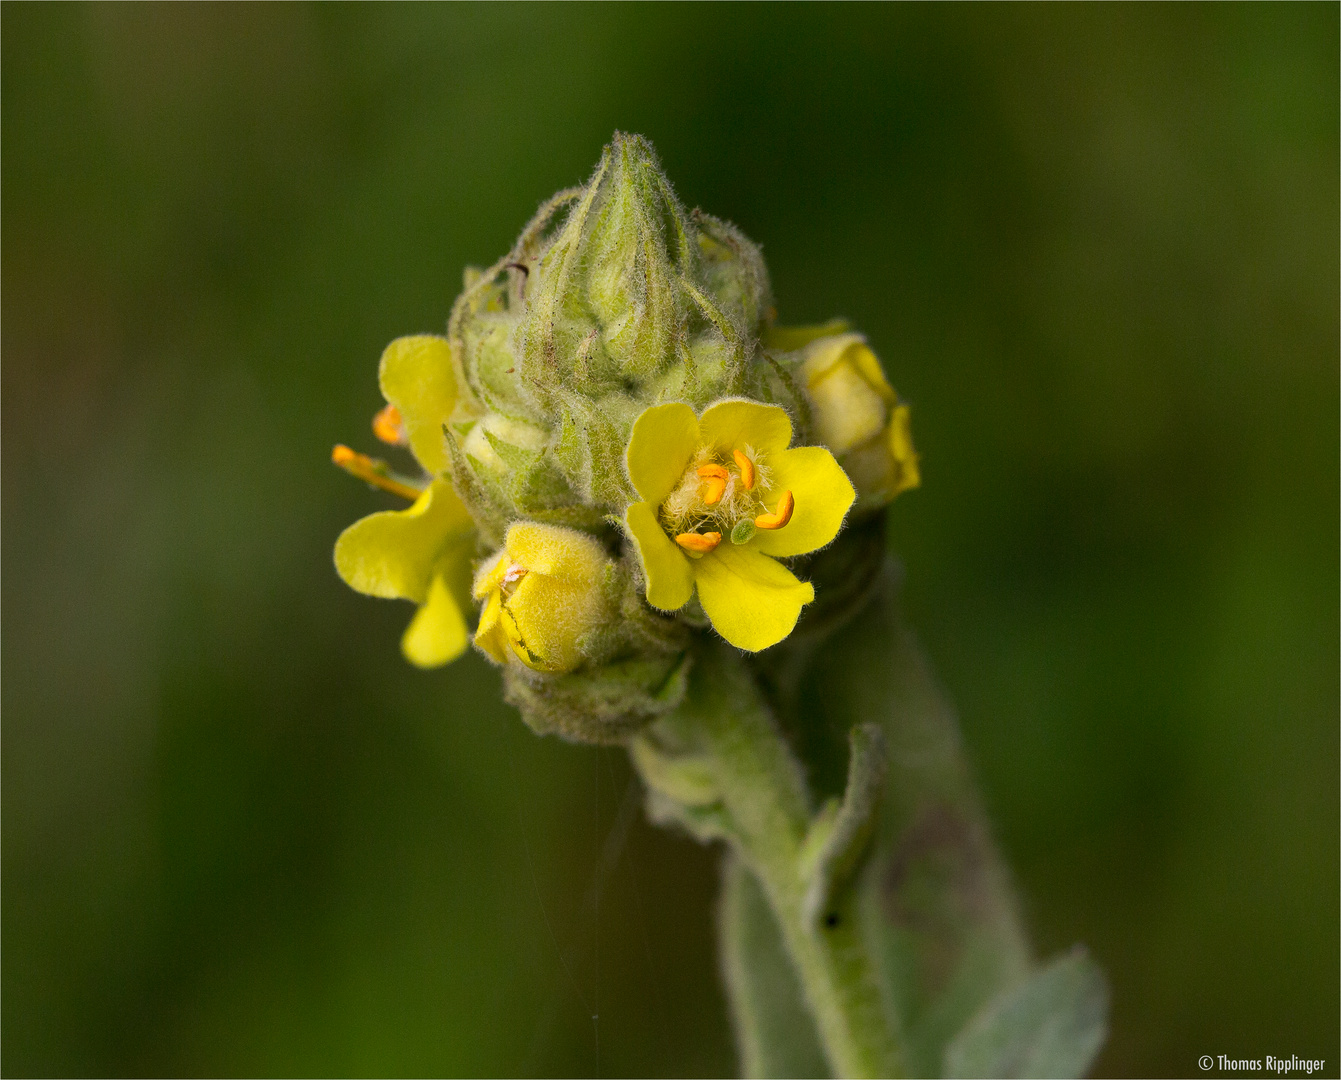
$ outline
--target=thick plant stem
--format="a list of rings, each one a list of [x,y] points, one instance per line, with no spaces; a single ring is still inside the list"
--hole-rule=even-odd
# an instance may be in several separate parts
[[[633,757],[655,794],[659,814],[676,817],[701,836],[725,838],[756,877],[774,915],[834,1076],[846,1077],[886,1077],[903,1075],[902,1057],[882,1004],[873,968],[850,900],[841,895],[813,921],[807,917],[805,899],[810,880],[805,847],[811,824],[810,804],[801,770],[738,654],[719,647],[706,649],[697,657],[689,694],[683,706],[634,742]]]

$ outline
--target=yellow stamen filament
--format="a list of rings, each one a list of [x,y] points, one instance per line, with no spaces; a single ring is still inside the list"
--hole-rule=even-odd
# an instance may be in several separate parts
[[[358,453],[343,444],[337,444],[332,450],[332,462],[354,476],[382,489],[413,501],[418,499],[422,493],[421,490],[399,481],[386,474],[386,464],[375,461],[366,455]]]
[[[770,514],[766,513],[755,517],[754,522],[757,528],[765,530],[774,530],[784,527],[791,519],[794,509],[794,500],[792,492],[789,490],[782,493],[776,512]]]
[[[755,487],[756,477],[754,464],[750,458],[739,449],[735,449],[732,454],[739,469],[742,483],[747,492]]]
[[[379,440],[390,445],[401,446],[408,446],[408,438],[398,409],[394,405],[388,404],[374,416],[372,423],[373,432]]]
[[[721,542],[722,537],[719,532],[701,533],[683,533],[676,536],[675,543],[688,551],[699,554],[705,554],[715,549]]]
[[[713,464],[701,466],[696,473],[705,480],[706,490],[703,496],[704,505],[713,505],[720,501],[725,491],[729,476],[724,466]]]

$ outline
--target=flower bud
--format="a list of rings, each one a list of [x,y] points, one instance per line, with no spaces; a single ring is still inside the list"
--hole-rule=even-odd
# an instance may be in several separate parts
[[[633,422],[650,404],[679,398],[701,406],[722,396],[753,392],[766,381],[768,367],[759,353],[759,336],[772,309],[767,275],[759,249],[732,225],[681,206],[646,139],[617,133],[587,185],[558,195],[543,206],[509,253],[491,269],[470,275],[452,316],[448,337],[461,363],[470,409],[458,409],[452,426],[465,445],[452,474],[459,489],[485,491],[493,519],[555,519],[555,510],[580,505],[619,514],[632,498],[621,462]],[[499,441],[523,451],[509,456]]]
[[[885,377],[879,361],[860,334],[846,333],[816,338],[805,346],[798,372],[818,439],[832,450],[860,495],[859,507],[874,508],[889,502],[901,492],[920,485],[918,459],[911,440],[909,407],[901,403]]]
[[[600,542],[587,534],[558,526],[523,521],[508,528],[503,549],[479,567],[472,590],[475,599],[486,602],[475,637],[476,646],[501,665],[517,660],[534,670],[556,673],[572,671],[584,662],[583,643],[610,614],[601,588],[604,572],[610,562]]]

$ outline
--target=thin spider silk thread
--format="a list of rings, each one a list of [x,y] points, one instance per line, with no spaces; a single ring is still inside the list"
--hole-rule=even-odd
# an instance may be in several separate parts
[[[519,779],[517,775],[515,759],[509,753],[508,757],[513,777],[514,803],[516,810],[528,869],[534,893],[544,921],[563,968],[573,989],[585,1011],[590,1012],[590,1007],[573,974],[553,927],[540,891],[521,807]]]

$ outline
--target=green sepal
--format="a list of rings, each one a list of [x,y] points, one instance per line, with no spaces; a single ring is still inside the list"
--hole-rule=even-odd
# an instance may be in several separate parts
[[[588,502],[622,510],[632,499],[633,494],[627,480],[624,467],[624,454],[633,420],[642,410],[641,404],[621,394],[609,394],[597,402],[564,390],[555,394],[559,398],[560,436],[554,452],[555,458],[570,484]]]
[[[466,369],[470,373],[472,387],[486,408],[519,419],[531,419],[531,410],[517,378],[509,339],[517,317],[482,313],[465,324],[463,337],[466,351]]]
[[[519,664],[508,664],[504,670],[504,698],[520,710],[523,719],[537,734],[557,734],[572,741],[601,744],[622,744],[652,721],[674,710],[686,695],[688,656],[652,659],[632,659],[562,675],[551,675],[534,671]]]
[[[766,264],[758,247],[737,227],[700,210],[696,210],[690,215],[700,231],[698,238],[705,278],[711,293],[719,298],[719,302],[724,310],[731,313],[733,321],[753,337],[759,333],[762,321],[772,305],[772,293]]]
[[[540,460],[544,450],[532,450],[509,443],[485,428],[483,432],[486,439],[492,448],[506,464],[509,470],[522,471],[528,470]]]
[[[444,423],[443,430],[449,453],[449,471],[454,489],[475,522],[481,538],[488,547],[495,548],[501,545],[507,527],[513,515],[509,514],[506,500],[494,484],[487,485],[481,478],[489,473],[483,466],[465,453],[451,426]]]

